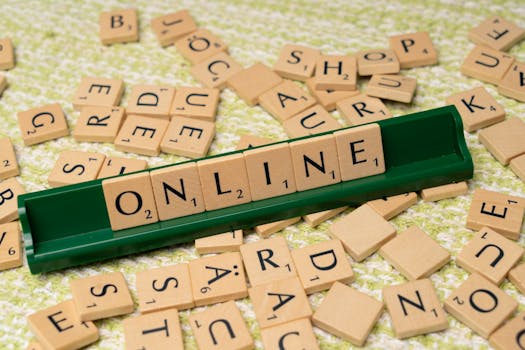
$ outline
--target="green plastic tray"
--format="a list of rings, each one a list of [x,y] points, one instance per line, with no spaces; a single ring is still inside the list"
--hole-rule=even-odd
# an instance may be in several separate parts
[[[348,205],[354,206],[370,200],[464,180],[471,178],[473,173],[473,164],[465,142],[461,119],[455,107],[447,106],[435,109],[380,121],[386,169],[385,173],[300,192],[156,223],[113,232],[110,225],[100,180],[22,195],[18,201],[28,263],[32,273],[50,271],[191,241],[197,238],[236,229],[246,229],[265,223]]]

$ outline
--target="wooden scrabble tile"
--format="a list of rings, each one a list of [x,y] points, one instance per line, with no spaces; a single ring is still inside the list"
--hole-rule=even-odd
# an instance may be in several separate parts
[[[100,170],[105,160],[105,155],[99,153],[78,151],[62,151],[60,154],[58,159],[48,178],[48,182],[51,187],[57,187],[84,182],[97,179]]]
[[[68,135],[69,132],[65,116],[60,105],[58,104],[51,104],[20,112],[17,113],[19,127],[21,132],[21,135],[25,145],[28,146],[59,138]]]
[[[456,197],[460,195],[466,194],[468,190],[468,186],[466,181],[457,183],[453,183],[421,190],[421,196],[424,202],[429,202],[438,201],[444,199]]]
[[[460,68],[460,70],[464,75],[494,84],[499,84],[510,67],[514,63],[515,59],[514,57],[505,53],[483,46],[475,46],[465,59]]]
[[[161,119],[134,115],[130,115],[126,119],[117,136],[114,143],[117,150],[152,156],[158,156],[160,152],[160,145],[166,131],[168,129],[169,121]]]
[[[476,273],[469,276],[458,289],[454,290],[446,300],[444,305],[447,312],[463,323],[484,338],[488,338],[490,334],[498,328],[517,309],[518,304],[514,299],[480,275]]]
[[[311,294],[317,292],[328,289],[332,286],[334,282],[339,281],[346,284],[351,283],[354,279],[354,274],[341,242],[337,240],[326,241],[295,249],[291,252],[294,263],[297,269],[297,273],[307,294]]]
[[[289,226],[293,225],[301,220],[301,217],[293,217],[293,218],[272,222],[255,226],[255,232],[263,238],[265,238],[284,229]]]
[[[523,348],[523,344],[525,333],[524,331],[525,327],[525,312],[521,312],[513,318],[498,329],[490,335],[489,342],[491,346],[498,350],[520,350]]]
[[[199,349],[232,350],[248,350],[254,348],[254,342],[239,310],[233,300],[225,303],[214,306],[201,312],[190,315],[189,320],[191,328]]]
[[[196,306],[202,306],[247,297],[248,293],[241,255],[239,252],[228,252],[218,255],[205,257],[190,261],[189,266],[193,294]]]
[[[256,136],[247,134],[243,135],[241,135],[236,147],[236,150],[239,150],[251,148],[271,143],[276,142],[275,140],[269,138]]]
[[[358,346],[363,346],[369,334],[383,311],[383,303],[374,298],[345,285],[339,282],[335,282],[313,315],[312,321],[315,326],[337,336]]]
[[[311,323],[309,319],[304,318],[272,327],[266,328],[261,330],[261,336],[264,348],[264,349],[269,350],[296,349],[320,350]]]
[[[0,224],[10,222],[18,219],[18,196],[25,193],[24,189],[18,181],[14,178],[11,178],[0,182]]]
[[[498,92],[503,95],[510,97],[522,102],[525,102],[525,63],[519,62],[515,62],[507,72],[501,81],[498,86]]]
[[[201,238],[195,240],[195,247],[197,254],[201,255],[208,254],[214,254],[228,252],[235,252],[240,251],[240,247],[243,243],[243,230],[232,230],[232,231]]]
[[[338,90],[328,89],[315,89],[316,81],[315,77],[306,80],[306,85],[308,89],[311,94],[317,101],[320,104],[328,111],[332,111],[336,109],[336,103],[342,100],[356,95],[360,93],[358,89],[351,91]]]
[[[44,348],[49,349],[59,349],[68,350],[79,349],[97,341],[99,337],[99,332],[95,325],[91,322],[83,322],[78,319],[78,315],[75,309],[73,300],[67,300],[56,305],[39,311],[28,316],[27,321],[30,329]]]
[[[510,270],[508,274],[508,278],[512,283],[513,285],[517,287],[519,291],[523,294],[525,294],[525,263],[520,263],[515,267]]]
[[[189,163],[180,164],[151,171],[150,175],[157,208],[159,215],[159,219],[162,221],[197,213],[205,212],[204,200],[202,192],[198,169],[195,162],[187,162]]]
[[[144,116],[155,117],[166,119],[169,119],[171,106],[176,92],[174,87],[163,85],[164,86],[150,85],[138,85],[133,87],[127,101],[126,113],[131,114],[135,114]]]
[[[508,165],[511,159],[525,153],[525,123],[519,117],[514,117],[484,129],[479,132],[478,137],[480,141],[498,161],[504,165]]]
[[[416,79],[400,75],[386,75],[374,74],[370,80],[367,86],[366,94],[370,96],[406,103],[410,103],[416,90],[416,86],[417,82]]]
[[[521,228],[525,213],[525,199],[521,197],[512,196],[492,191],[477,188],[474,192],[470,208],[468,213],[466,227],[475,230],[481,230],[484,226],[488,226],[509,239],[518,240],[521,230]]]
[[[358,68],[358,72],[360,76],[368,76],[376,74],[394,74],[400,72],[400,63],[394,51],[390,49],[371,49],[358,52],[356,56]]]
[[[386,220],[389,220],[406,210],[417,202],[417,195],[414,191],[409,193],[407,193],[389,197],[383,197],[383,198],[367,202],[369,206]]]
[[[360,94],[355,95],[355,96],[338,101],[336,105],[339,112],[349,125],[359,125],[367,123],[374,122],[390,118],[392,114],[383,103],[380,99]]]
[[[0,180],[6,179],[12,177],[20,175],[19,169],[14,147],[9,137],[0,138]]]
[[[149,173],[138,173],[129,175],[108,179],[102,181],[103,192],[112,230],[115,231],[127,228],[158,222],[158,216]]]
[[[337,131],[333,134],[336,140],[338,156],[342,181],[346,181],[358,178],[384,173],[385,169],[383,150],[381,135],[381,129],[378,124],[368,124],[353,128]]]
[[[316,66],[314,87],[319,90],[320,89],[349,90],[356,90],[357,86],[356,84],[357,80],[357,61],[355,56],[321,56],[317,61]]]
[[[0,76],[0,96],[1,96],[3,92],[7,87],[7,80],[5,76]]]
[[[96,77],[83,77],[79,86],[73,99],[73,106],[77,111],[84,107],[91,106],[103,106],[110,107],[119,105],[124,89],[124,84],[122,80],[118,79],[112,79]]]
[[[224,89],[226,87],[226,83],[229,78],[243,69],[241,65],[225,52],[221,52],[200,62],[190,68],[190,72],[195,78],[197,80],[207,87],[210,88]]]
[[[276,72],[284,78],[295,80],[305,81],[313,75],[316,65],[316,63],[321,54],[319,50],[300,45],[295,45],[287,44],[282,48],[278,59],[273,68],[275,72]]]
[[[191,158],[198,158],[206,156],[213,140],[215,135],[215,124],[210,121],[202,120],[191,118],[177,116],[172,118],[160,146],[163,152]]]
[[[241,154],[234,154],[225,156],[198,161],[197,163],[199,174],[205,205],[207,211],[236,205],[251,202],[251,196],[247,171],[243,155]]]
[[[282,82],[282,78],[268,67],[259,62],[250,67],[242,70],[231,76],[227,81],[227,86],[235,91],[239,97],[245,101],[245,103],[251,106],[258,104],[258,97],[265,92],[278,85]]]
[[[442,247],[423,231],[416,226],[412,226],[407,229],[382,246],[379,250],[379,254],[393,266],[403,274],[408,280],[415,280],[428,277],[450,261],[450,255],[448,251]]]
[[[214,89],[195,87],[179,87],[172,104],[170,114],[173,117],[183,116],[201,119],[214,122],[219,101],[219,89]]]
[[[135,317],[131,317],[124,319],[123,324],[126,349],[144,349],[167,350],[184,350],[183,338],[177,309],[169,309]]]
[[[512,267],[518,263],[524,253],[524,249],[516,243],[509,240],[491,229],[484,227],[478,232],[474,236],[470,242],[466,244],[456,258],[457,265],[472,273],[477,272],[492,282],[497,285],[501,284]]]
[[[83,278],[75,279],[70,282],[71,291],[76,310],[81,321],[91,321],[131,313],[134,309],[134,304],[124,276],[121,272],[114,272]]]
[[[125,109],[122,107],[95,106],[91,107],[86,107],[82,108],[74,130],[71,134],[77,142],[112,142],[114,141],[125,118]]]
[[[27,345],[27,347],[26,350],[44,350],[44,349],[41,344],[36,341],[34,341]]]
[[[295,138],[324,132],[338,129],[343,126],[320,105],[317,104],[299,113],[284,121],[283,124],[285,131],[290,138]]]
[[[328,228],[329,233],[332,237],[340,240],[348,254],[356,261],[360,262],[372,254],[388,241],[395,236],[396,230],[392,225],[370,207],[366,204],[359,207],[334,223]]]
[[[446,99],[446,104],[451,104],[455,105],[462,119],[464,128],[466,131],[471,132],[505,120],[505,110],[488,92],[484,87],[480,86],[479,87],[452,95]]]
[[[312,106],[316,103],[315,99],[293,82],[289,80],[284,80],[283,82],[260,95],[259,98],[259,104],[281,123],[290,118],[294,115]]]
[[[148,163],[144,160],[127,158],[115,157],[107,157],[101,168],[97,177],[97,179],[112,177],[117,175],[121,175],[143,170],[144,170],[148,167]]]
[[[295,141],[289,143],[290,147],[297,188],[300,191],[338,183],[342,180],[339,167],[336,140],[334,136],[329,134],[308,139]]]
[[[193,295],[188,264],[182,263],[180,264],[167,266],[141,271],[136,274],[136,287],[138,299],[139,309],[142,314],[166,309],[175,308],[178,310],[186,309],[194,307]]]
[[[522,155],[515,158],[511,159],[510,163],[510,167],[515,174],[524,182],[525,182],[525,154]]]
[[[135,42],[139,41],[138,20],[136,9],[121,9],[113,11],[103,12],[100,14],[99,25],[99,33],[101,41],[104,45],[108,45],[116,43],[122,43]]]
[[[274,145],[248,150],[243,152],[247,170],[251,195],[253,200],[258,200],[282,195],[292,193],[297,191],[294,175],[290,147],[288,143],[280,143]]]
[[[403,69],[438,64],[438,58],[437,53],[427,32],[414,32],[416,33],[411,33],[392,36],[389,39],[390,47],[395,53],[400,63],[400,68]]]
[[[14,49],[10,38],[2,38],[4,39],[0,39],[0,70],[7,70],[12,69],[15,65]]]
[[[0,224],[0,271],[22,266],[23,262],[22,258],[21,235],[19,226],[19,222],[10,222],[12,223]]]
[[[347,209],[348,209],[348,205],[343,207],[337,208],[309,214],[303,216],[304,221],[308,223],[310,226],[315,227],[324,222],[332,218],[341,213]]]
[[[240,250],[251,287],[268,283],[297,276],[296,270],[285,238],[281,237],[274,237],[276,238],[263,239],[256,242],[241,245]]]
[[[197,25],[188,10],[182,10],[172,13],[156,17],[151,20],[151,27],[162,47],[174,44],[177,40],[197,30]]]
[[[287,278],[260,285],[249,288],[249,295],[252,302],[255,315],[261,329],[289,322],[303,318],[309,318],[312,314],[308,299],[298,277]]]
[[[496,50],[506,51],[523,39],[525,36],[525,30],[519,27],[515,24],[499,16],[493,16],[488,18],[482,22],[476,27],[470,30],[468,36],[470,40],[477,44],[485,45]]]
[[[391,318],[396,337],[401,339],[423,334],[441,331],[448,328],[448,322],[444,311],[440,303],[431,281],[428,279],[423,279],[397,285],[384,287],[382,291],[384,304],[385,303]]]
[[[201,28],[181,38],[175,42],[175,46],[178,52],[193,64],[198,63],[220,52],[227,52],[227,45],[222,40],[207,29]]]

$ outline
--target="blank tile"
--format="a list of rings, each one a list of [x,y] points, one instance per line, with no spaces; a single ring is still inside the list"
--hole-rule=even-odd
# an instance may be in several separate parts
[[[337,102],[337,109],[341,115],[349,125],[359,125],[367,123],[374,122],[390,118],[392,114],[383,103],[380,99],[360,94]]]
[[[241,150],[255,147],[271,143],[276,142],[275,140],[269,138],[256,136],[255,135],[245,134],[246,135],[241,135],[237,144],[236,149],[237,150]]]
[[[525,154],[522,155],[511,159],[510,163],[510,167],[515,174],[524,182],[525,182]]]
[[[15,178],[11,178],[0,182],[0,224],[10,222],[18,219],[18,196],[26,193],[25,190],[19,182]]]
[[[133,317],[126,318],[122,323],[123,324],[126,349],[144,349],[167,350],[184,350],[183,338],[177,309],[170,309]]]
[[[501,327],[491,334],[489,340],[489,344],[493,347],[498,350],[521,350],[523,347],[523,338],[525,334],[523,331],[525,328],[525,312],[520,312],[513,318],[506,323]]]
[[[169,119],[171,105],[176,92],[174,87],[165,85],[161,86],[153,85],[138,85],[133,87],[127,101],[126,113],[131,114],[135,114],[145,116],[156,117],[165,119]]]
[[[106,157],[100,153],[77,151],[62,151],[48,178],[48,182],[51,187],[57,187],[84,182],[97,179],[97,177]]]
[[[320,105],[317,104],[299,113],[284,121],[283,124],[285,131],[290,138],[295,138],[324,132],[338,129],[343,126]]]
[[[124,82],[119,79],[113,79],[97,77],[83,77],[73,99],[73,106],[75,110],[79,110],[83,107],[92,106],[105,106],[110,107],[119,105],[124,89]]]
[[[525,123],[520,118],[515,117],[484,129],[479,132],[478,137],[480,141],[498,161],[504,165],[508,165],[511,159],[525,153]]]
[[[437,64],[438,62],[438,55],[429,35],[427,32],[416,32],[414,33],[410,33],[398,35],[390,36],[389,41],[390,47],[395,53],[399,60],[401,69],[411,68]]]
[[[158,156],[160,152],[160,144],[169,124],[167,120],[134,115],[130,115],[125,121],[116,138],[114,143],[117,150],[152,156]]]
[[[208,254],[214,254],[228,252],[236,252],[240,251],[240,247],[243,243],[243,230],[232,230],[232,231],[196,239],[195,242],[195,247],[197,254],[201,255]]]
[[[416,79],[400,75],[386,75],[374,74],[367,85],[366,94],[370,96],[406,103],[410,103],[415,93],[417,83]]]
[[[137,13],[136,9],[120,9],[115,11],[103,12],[100,14],[99,25],[99,33],[101,41],[105,45],[120,43],[137,42],[139,39],[139,33]]]
[[[507,54],[487,47],[478,45],[473,48],[461,65],[460,70],[464,75],[497,85],[500,83],[503,77],[515,60],[513,56]]]
[[[429,202],[438,201],[444,199],[456,197],[460,195],[466,194],[468,190],[468,186],[466,181],[457,183],[453,183],[425,189],[421,190],[421,196],[424,202]]]
[[[28,146],[37,144],[69,135],[68,127],[65,116],[60,105],[58,104],[51,104],[20,112],[18,112],[17,117],[21,135],[25,145]]]
[[[498,92],[503,95],[510,97],[522,102],[525,102],[525,63],[519,62],[515,62],[506,73],[501,81],[498,86]]]
[[[248,106],[253,106],[258,104],[258,97],[264,93],[282,82],[282,78],[268,67],[259,62],[231,76],[227,81],[227,86],[235,91],[240,98],[243,99]]]
[[[357,74],[357,61],[355,56],[321,56],[317,61],[315,75],[315,83],[314,85],[315,89],[329,89],[349,91],[356,90]]]
[[[298,113],[314,105],[316,101],[313,97],[306,93],[303,89],[293,82],[289,80],[284,80],[283,82],[260,95],[258,99],[261,106],[280,122],[283,122]]]
[[[310,320],[305,318],[272,327],[266,328],[261,330],[261,336],[264,347],[264,349],[269,350],[296,349],[320,350]]]
[[[336,109],[336,104],[337,102],[349,97],[354,96],[359,94],[359,90],[346,91],[342,90],[326,89],[315,89],[316,81],[315,77],[306,80],[306,85],[310,93],[317,101],[321,105],[328,111],[332,111]]]
[[[315,227],[324,222],[336,216],[344,211],[349,208],[346,206],[342,207],[336,208],[335,209],[331,209],[319,212],[308,214],[303,216],[304,221],[308,223],[310,226]]]
[[[14,68],[15,64],[15,61],[14,50],[12,42],[10,38],[4,38],[0,39],[0,70],[8,70]]]
[[[281,50],[278,58],[273,68],[276,72],[284,78],[296,80],[304,81],[312,76],[314,72],[316,63],[321,54],[320,50],[300,45],[285,44]]]
[[[10,138],[6,137],[4,138],[0,138],[0,181],[5,179],[19,175],[19,168],[13,144],[10,139]]]
[[[384,197],[380,199],[374,200],[367,202],[369,206],[386,220],[389,220],[403,212],[413,205],[417,203],[417,195],[414,191],[409,193],[401,194],[396,196]]]
[[[371,49],[358,52],[356,56],[358,68],[358,72],[360,76],[368,76],[376,74],[394,74],[400,72],[400,63],[394,51],[390,49]]]
[[[117,157],[107,157],[103,164],[97,177],[99,179],[120,175],[126,174],[147,169],[148,165],[147,161],[138,159],[125,158]]]
[[[170,123],[161,143],[160,147],[163,152],[190,158],[198,158],[206,156],[213,140],[215,136],[215,124],[209,121],[177,116],[171,119]]]
[[[513,285],[517,287],[519,291],[523,294],[525,294],[525,263],[520,263],[509,271],[508,275],[508,279],[512,282]]]
[[[507,20],[499,16],[492,16],[483,21],[477,26],[470,30],[468,36],[470,40],[477,44],[485,45],[496,50],[506,51],[523,39],[525,36],[525,30],[519,27],[514,23]]]
[[[115,139],[125,118],[125,109],[122,107],[96,106],[82,108],[72,135],[77,142],[108,142],[112,143]]]
[[[210,121],[215,121],[216,114],[219,101],[219,90],[215,89],[195,87],[179,87],[172,104],[170,114],[172,117],[185,116]]]
[[[255,226],[254,230],[257,234],[263,238],[265,238],[286,228],[290,226],[295,224],[301,220],[301,217],[293,217],[291,218],[272,222]]]
[[[0,271],[22,266],[23,262],[23,257],[21,243],[21,234],[19,224],[18,222],[10,222],[12,223],[0,224]]]
[[[217,36],[207,29],[201,28],[181,38],[175,42],[175,46],[178,52],[194,65],[220,52],[227,52],[227,46],[222,39]]]
[[[179,39],[184,36],[189,34],[197,29],[197,25],[188,10],[179,11],[156,17],[151,20],[151,27],[162,47],[172,45]]]
[[[225,52],[219,52],[219,53],[208,58],[202,61],[190,68],[190,71],[194,78],[207,87],[210,88],[224,89],[226,87],[226,83],[229,78],[243,69],[241,65]]]

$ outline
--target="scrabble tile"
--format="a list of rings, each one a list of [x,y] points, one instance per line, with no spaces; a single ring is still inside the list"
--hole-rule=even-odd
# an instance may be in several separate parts
[[[525,182],[525,154],[522,155],[511,159],[510,163],[510,167],[515,174],[524,182]]]
[[[124,89],[124,84],[122,80],[118,79],[112,79],[96,77],[83,77],[73,99],[73,106],[77,111],[84,107],[91,106],[102,106],[111,107],[119,105]]]
[[[474,192],[470,208],[467,217],[466,227],[473,230],[479,230],[486,226],[495,230],[507,238],[517,240],[519,237],[523,220],[525,213],[525,199],[521,197],[512,196],[492,191],[477,188]]]
[[[160,152],[160,145],[165,133],[168,128],[169,122],[166,120],[141,116],[135,115],[130,115],[126,119],[117,136],[114,143],[117,150],[152,156],[158,156]]]
[[[201,255],[208,254],[212,254],[228,252],[235,252],[240,251],[240,247],[243,243],[243,230],[232,230],[232,231],[214,235],[201,238],[195,240],[195,247],[197,254]]]
[[[298,278],[293,276],[292,278],[278,280],[265,284],[254,286],[249,289],[249,295],[252,302],[255,315],[261,329],[262,329],[304,318],[309,318],[312,313],[307,297]]]
[[[220,52],[227,52],[227,45],[222,40],[207,29],[201,28],[181,38],[175,42],[175,47],[179,53],[193,64],[198,63]]]
[[[144,170],[148,167],[148,163],[144,160],[127,158],[115,157],[107,157],[102,166],[96,179],[101,179],[130,173],[138,171]]]
[[[12,177],[20,175],[19,169],[14,147],[11,141],[8,137],[0,138],[0,180],[6,179]]]
[[[421,190],[421,196],[424,202],[429,202],[438,201],[444,199],[456,197],[460,195],[466,194],[468,190],[468,186],[465,180],[464,182],[454,183],[428,188]]]
[[[261,336],[264,347],[264,349],[269,350],[296,349],[320,350],[311,323],[309,319],[305,318],[261,330]]]
[[[273,68],[275,72],[276,72],[284,78],[296,80],[304,81],[312,76],[316,67],[316,63],[321,54],[319,50],[300,45],[294,45],[288,44],[283,46],[279,55],[278,59]]]
[[[78,151],[62,151],[48,178],[48,182],[51,187],[57,187],[84,182],[97,179],[98,174],[105,160],[105,155],[99,153]]]
[[[524,347],[523,345],[525,333],[524,331],[525,327],[525,312],[520,312],[516,316],[506,323],[501,327],[491,334],[489,338],[489,342],[491,346],[498,350],[520,350]]]
[[[258,225],[254,228],[256,233],[263,238],[265,238],[284,229],[289,226],[293,225],[301,220],[301,217],[291,217],[293,218],[282,220],[276,221],[264,224]]]
[[[282,123],[294,115],[314,105],[316,101],[313,97],[308,94],[301,88],[293,82],[289,80],[284,80],[282,83],[265,92],[259,96],[259,104],[271,114],[275,118]]]
[[[354,279],[354,274],[341,242],[338,240],[329,240],[292,250],[291,254],[295,265],[297,269],[297,273],[307,294],[311,294],[317,292],[328,289],[332,286],[334,282],[339,281],[346,284],[351,283]]]
[[[27,347],[26,350],[44,350],[44,349],[41,344],[35,341],[34,341],[27,345]]]
[[[243,152],[247,170],[252,200],[258,200],[292,193],[297,191],[294,175],[290,147],[288,143],[281,143],[273,145],[249,150]]]
[[[507,72],[501,81],[498,86],[498,92],[503,95],[510,97],[522,102],[525,102],[525,63],[519,62],[515,62]]]
[[[236,205],[251,202],[251,196],[247,171],[242,153],[230,155],[198,161],[197,163],[199,174],[205,205],[207,211]]]
[[[205,211],[204,202],[198,170],[196,163],[192,162],[180,164],[151,171],[150,175],[157,208],[159,215],[159,219],[162,221],[193,214],[199,213]]]
[[[494,16],[489,18],[488,18],[482,22],[476,27],[470,30],[468,36],[470,40],[477,44],[485,45],[496,50],[506,51],[523,39],[525,36],[525,30],[519,27],[515,24],[499,16]]]
[[[81,321],[90,321],[132,313],[134,309],[134,304],[124,276],[121,272],[114,272],[83,278],[75,279],[70,282],[71,291],[76,310]]]
[[[56,305],[36,312],[27,317],[28,326],[33,333],[44,348],[55,349],[72,350],[81,348],[97,341],[99,337],[99,332],[95,325],[91,322],[83,322],[79,320],[72,300],[67,300]]]
[[[349,125],[359,125],[367,123],[374,122],[390,118],[392,114],[383,103],[380,99],[360,94],[355,95],[355,96],[338,101],[336,105],[338,110],[341,115]]]
[[[218,255],[210,256],[190,261],[189,266],[193,294],[196,306],[208,305],[225,301],[244,298],[248,296],[246,281],[241,254],[237,252],[228,252]]]
[[[271,143],[276,142],[275,140],[269,138],[256,136],[247,134],[243,135],[241,135],[236,147],[236,150],[241,150],[255,147]]]
[[[400,68],[403,69],[438,64],[438,58],[437,53],[427,32],[414,32],[416,33],[411,33],[392,36],[389,39],[390,47],[395,53],[400,63]]]
[[[484,227],[478,232],[474,236],[470,242],[466,244],[456,258],[457,265],[472,273],[477,272],[492,282],[497,285],[501,284],[512,267],[518,263],[524,253],[524,249],[516,243],[509,240],[491,229]]]
[[[328,229],[331,236],[341,241],[347,253],[356,261],[360,262],[372,254],[388,241],[394,237],[396,232],[395,228],[381,216],[375,212],[372,208],[365,204],[361,206],[332,224]]]
[[[149,173],[138,173],[119,177],[108,179],[102,181],[103,192],[112,230],[115,231],[123,229],[148,224],[158,222],[158,216],[156,207]]]
[[[387,261],[404,275],[408,280],[415,280],[428,277],[450,261],[450,255],[448,251],[441,246],[423,231],[416,226],[412,226],[407,229],[382,246],[379,250],[379,254]]]
[[[121,107],[93,106],[94,107],[86,107],[82,108],[74,130],[71,134],[77,142],[112,142],[114,141],[125,118],[125,109]]]
[[[103,12],[100,14],[99,25],[99,33],[101,41],[104,45],[108,45],[118,43],[122,43],[135,42],[139,41],[138,21],[136,9],[121,9],[113,11]]]
[[[341,213],[347,209],[348,209],[348,205],[343,207],[337,208],[309,214],[303,216],[304,221],[308,223],[310,226],[315,227],[324,222],[336,216]]]
[[[520,118],[514,117],[484,129],[479,132],[478,137],[480,141],[498,161],[504,165],[508,165],[511,159],[525,153],[525,123]]]
[[[188,10],[182,10],[172,13],[156,17],[151,20],[151,27],[162,47],[174,44],[177,40],[197,30],[197,25]]]
[[[299,113],[284,121],[283,124],[285,131],[290,138],[295,138],[324,132],[338,129],[343,126],[320,105],[317,104]]]
[[[400,72],[400,63],[394,51],[390,49],[372,49],[358,52],[356,56],[358,68],[358,72],[360,76],[368,76],[376,74],[394,74]]]
[[[317,61],[315,75],[315,89],[351,90],[349,91],[356,90],[357,74],[357,61],[355,56],[321,56]]]
[[[346,181],[359,178],[384,173],[385,169],[383,150],[381,135],[381,130],[378,124],[369,124],[353,128],[337,131],[333,134],[336,140],[338,156],[342,181]]]
[[[2,38],[4,39],[0,39],[0,70],[8,70],[14,68],[15,64],[14,50],[11,39],[9,38]]]
[[[126,318],[123,322],[126,349],[144,349],[167,350],[184,350],[183,338],[177,309],[169,309],[135,317]]]
[[[0,96],[1,96],[3,92],[7,87],[7,80],[5,76],[0,76]]]
[[[172,104],[170,114],[172,117],[183,116],[196,118],[214,122],[219,101],[219,89],[214,89],[195,87],[179,87]]]
[[[520,263],[509,271],[508,275],[508,279],[512,282],[513,285],[517,287],[519,291],[523,294],[525,294],[525,263]]]
[[[296,270],[285,238],[281,237],[274,237],[276,238],[263,239],[256,242],[245,244],[240,247],[240,250],[251,287],[276,281],[297,276]]]
[[[315,77],[306,80],[306,85],[310,93],[317,101],[320,104],[328,111],[332,111],[336,109],[336,103],[342,100],[360,94],[359,90],[347,91],[342,90],[324,89],[315,89],[316,81]]]
[[[25,193],[24,189],[18,181],[14,178],[11,178],[0,182],[0,224],[10,222],[18,219],[18,196]]]
[[[254,348],[254,342],[239,310],[233,300],[225,303],[214,306],[201,312],[190,315],[189,320],[191,328],[199,349],[232,350],[248,350]]]
[[[440,303],[431,281],[428,279],[423,279],[397,285],[384,287],[382,291],[384,304],[385,303],[391,318],[396,337],[401,339],[423,334],[441,331],[448,328],[448,322],[444,311]]]
[[[215,135],[215,124],[209,121],[177,116],[171,119],[170,123],[160,145],[162,152],[169,153],[191,158],[198,158],[206,156],[213,140]]]
[[[22,253],[20,228],[18,222],[10,222],[12,223],[0,224],[0,271],[22,266],[23,262]]]
[[[25,111],[17,113],[19,127],[21,132],[21,135],[25,145],[28,146],[37,144],[69,135],[69,132],[65,116],[60,105],[58,104],[50,104]]]
[[[503,323],[518,308],[518,303],[511,297],[502,290],[478,274],[474,273],[455,290],[450,295],[446,300],[444,305],[447,312],[466,325],[485,339]]]
[[[417,202],[417,195],[414,191],[409,193],[407,193],[389,197],[384,197],[380,199],[374,200],[367,202],[369,206],[386,220],[389,220],[406,210]]]
[[[494,84],[498,85],[515,60],[513,56],[507,54],[484,46],[475,46],[465,59],[460,68],[461,73],[467,76]]]
[[[135,114],[143,116],[156,117],[165,119],[169,119],[170,115],[170,110],[176,91],[174,87],[164,85],[160,86],[154,85],[138,85],[133,87],[127,101],[127,105],[126,110],[128,114]]]
[[[138,299],[139,309],[142,314],[166,309],[175,308],[178,310],[186,309],[194,307],[194,303],[190,276],[188,264],[183,263],[179,264],[155,268],[136,273],[136,287]]]
[[[374,74],[370,80],[367,86],[366,94],[370,96],[406,103],[410,103],[416,90],[416,86],[417,82],[416,79],[400,75],[386,75]]]
[[[335,282],[315,312],[312,318],[312,323],[317,327],[323,330],[350,342],[355,345],[360,346],[364,345],[369,334],[383,311],[383,303],[365,294],[343,284],[339,282]]]
[[[342,180],[339,167],[336,140],[333,135],[324,135],[309,139],[294,141],[290,143],[291,153],[297,188],[300,191],[338,183]]]
[[[194,78],[200,82],[206,87],[210,88],[225,89],[227,80],[235,74],[239,72],[244,68],[241,65],[225,52],[221,52],[206,59],[190,68],[190,71]]]
[[[231,76],[227,81],[227,86],[235,91],[240,98],[243,99],[248,106],[253,106],[258,104],[258,97],[265,92],[278,85],[282,82],[282,78],[268,67],[262,63],[258,62],[248,68],[242,70]]]
[[[484,87],[480,86],[473,89],[458,93],[451,96],[446,99],[446,104],[453,104],[457,109],[462,119],[463,125],[466,131],[471,132],[505,120],[505,110],[488,92]]]

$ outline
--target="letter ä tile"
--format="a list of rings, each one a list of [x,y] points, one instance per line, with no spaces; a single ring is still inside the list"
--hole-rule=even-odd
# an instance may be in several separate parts
[[[135,317],[126,318],[123,323],[126,349],[139,349],[172,350],[184,350],[182,333],[177,309],[169,309]]]

